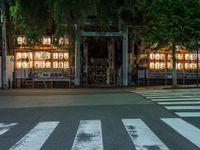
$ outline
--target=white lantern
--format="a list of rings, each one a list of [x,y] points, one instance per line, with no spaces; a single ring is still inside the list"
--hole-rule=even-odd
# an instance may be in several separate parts
[[[23,38],[21,37],[17,37],[17,42],[19,45],[23,44]]]
[[[59,69],[60,68],[64,68],[63,62],[60,61],[58,64]]]
[[[69,58],[69,54],[70,53],[66,52],[64,54],[64,59],[68,59]]]
[[[190,69],[195,69],[197,66],[195,63],[190,63]]]
[[[45,54],[45,58],[48,59],[50,59],[51,55],[50,52],[46,52]]]
[[[182,70],[183,68],[183,64],[181,63],[177,63],[177,68],[178,70]]]
[[[53,53],[53,59],[58,59],[58,53]]]
[[[62,36],[59,40],[59,45],[64,45],[64,38]]]
[[[53,63],[53,68],[58,68],[58,63],[59,62],[55,61]]]
[[[63,53],[61,51],[59,54],[59,59],[63,59]]]
[[[150,55],[149,54],[150,60],[154,60],[155,58],[155,57],[154,53],[152,53]]]
[[[165,54],[160,54],[160,56],[161,60],[165,60]]]
[[[25,61],[23,61],[22,64],[22,68],[24,69],[29,68],[27,66],[27,62]]]
[[[165,69],[165,64],[166,63],[162,62],[160,64],[160,69]]]
[[[167,62],[167,69],[172,69],[172,62]]]
[[[64,69],[68,69],[69,67],[69,63],[68,62],[64,62]]]
[[[172,59],[172,54],[168,54],[167,57],[170,62]]]
[[[17,69],[20,69],[22,65],[21,62],[22,61],[17,61],[16,65]]]
[[[186,70],[190,69],[190,63],[185,63],[185,68]]]
[[[155,55],[155,59],[158,60],[160,60],[160,54],[156,53]]]
[[[29,61],[27,64],[27,68],[32,68],[33,66],[33,61]]]
[[[32,52],[28,52],[28,59],[32,59],[31,60],[33,59],[33,55]]]
[[[161,63],[157,62],[155,64],[155,69],[160,69],[160,64]]]
[[[23,52],[21,56],[23,60],[24,59],[25,59],[29,58],[27,57],[27,53],[25,52]]]
[[[16,55],[16,60],[22,59],[21,58],[21,52],[17,52]]]
[[[189,54],[185,54],[185,60],[191,60],[191,55]]]
[[[47,67],[45,68],[51,68],[51,62],[49,61],[47,61],[45,66]]]
[[[178,60],[183,60],[183,56],[184,58],[183,54],[176,54],[177,61]]]
[[[191,60],[197,60],[197,54],[191,54]]]

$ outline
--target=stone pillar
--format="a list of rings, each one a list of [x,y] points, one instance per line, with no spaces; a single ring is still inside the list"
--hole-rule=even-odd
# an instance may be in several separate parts
[[[81,66],[80,61],[80,55],[81,57],[80,50],[80,33],[78,29],[77,30],[77,26],[75,26],[77,31],[77,33],[75,43],[75,86],[80,86],[80,64]]]
[[[122,81],[123,86],[128,86],[128,29],[125,30],[127,31],[123,33],[123,43],[122,58],[122,70],[123,68],[122,73],[122,77],[123,83]]]

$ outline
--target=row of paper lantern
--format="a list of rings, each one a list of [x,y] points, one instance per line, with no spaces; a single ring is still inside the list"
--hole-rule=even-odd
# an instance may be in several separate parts
[[[35,52],[34,54],[34,58],[35,60],[39,60],[50,59],[51,57],[51,53],[49,52]],[[33,59],[33,53],[31,52],[17,52],[16,55],[16,60],[25,59]],[[55,52],[53,53],[52,54],[53,59],[68,59],[69,57],[69,53],[67,52],[62,53],[64,52]]]
[[[18,36],[17,39],[17,44],[20,45],[26,45],[27,44],[27,40],[25,36]],[[51,37],[46,36],[41,39],[42,44],[47,45],[53,44],[52,39]],[[60,37],[58,40],[59,45],[68,45],[69,43],[69,38]],[[56,38],[55,40],[57,40]]]
[[[172,64],[171,62],[167,62],[167,64],[165,63],[163,62],[151,62],[149,66],[150,69],[158,69],[156,70],[163,69],[167,69],[165,68],[169,69],[172,69]],[[197,64],[195,63],[176,63],[176,69],[180,70],[187,69],[185,70],[195,69],[197,68]],[[200,62],[199,65],[200,67]],[[167,65],[167,67],[165,66]]]
[[[33,68],[33,61],[25,62],[27,61],[18,61],[16,64],[17,69],[26,69]],[[44,62],[46,61],[35,61],[34,64],[34,68],[43,68],[43,69],[47,68],[47,69],[51,68],[51,62],[49,61]],[[69,62],[55,61],[52,63],[53,65],[52,67],[55,69],[65,69],[69,68]]]
[[[179,53],[181,54],[176,54],[177,61],[178,60],[185,60],[183,59],[188,60],[197,60],[197,54],[183,54]],[[149,56],[150,60],[165,60],[166,59],[166,55],[165,54],[155,53],[151,53]],[[167,59],[170,60],[172,59],[172,54],[167,54]],[[200,54],[198,54],[198,58],[200,61]]]

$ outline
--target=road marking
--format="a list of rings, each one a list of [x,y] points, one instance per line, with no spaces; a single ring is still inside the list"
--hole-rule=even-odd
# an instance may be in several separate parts
[[[140,119],[122,119],[122,121],[127,131],[135,146],[136,150],[141,150],[156,149],[169,150],[165,144],[158,138],[144,122]]]
[[[178,109],[191,110],[200,109],[200,106],[164,106],[166,109],[171,110],[180,110]]]
[[[200,112],[176,112],[174,113],[181,117],[200,117]]]
[[[194,144],[200,148],[200,130],[194,126],[190,124],[179,118],[162,118],[161,120],[171,127],[176,131],[187,139]]]
[[[156,101],[154,102],[159,101],[200,101],[200,98],[184,98],[180,99],[182,98],[178,99],[170,98],[172,99],[151,99],[151,101]]]
[[[2,135],[7,132],[13,127],[19,123],[9,123],[11,124],[4,123],[0,123],[0,135]]]
[[[183,102],[179,101],[180,102],[173,101],[171,102],[157,102],[158,104],[163,105],[172,105],[181,104],[179,105],[188,104],[200,104],[200,101],[187,101]]]
[[[152,99],[164,99],[177,98],[179,99],[184,98],[200,98],[196,96],[195,97],[193,96],[160,96],[154,97],[156,96],[149,96],[145,98]]]
[[[8,150],[40,150],[40,149],[45,142],[57,126],[60,123],[58,122],[40,122],[27,134],[19,141],[13,146]]]
[[[101,122],[100,120],[81,120],[79,124],[79,125],[74,142],[71,150],[103,150],[103,141],[102,137]]]

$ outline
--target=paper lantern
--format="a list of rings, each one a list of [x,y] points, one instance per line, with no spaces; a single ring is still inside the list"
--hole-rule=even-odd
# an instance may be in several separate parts
[[[50,52],[46,52],[45,55],[45,56],[46,59],[50,59],[51,57],[51,53]]]
[[[53,59],[58,59],[58,53],[53,53]]]
[[[49,37],[43,37],[42,42],[42,44],[46,45],[50,45],[51,43],[51,38]]]
[[[167,62],[167,69],[172,69],[172,62]]]
[[[63,53],[61,51],[59,54],[59,59],[63,59]]]
[[[189,63],[185,63],[185,68],[186,70],[190,69],[190,64]]]
[[[185,54],[185,60],[191,60],[191,55],[189,54]]]
[[[53,63],[53,68],[58,68],[58,63],[59,62],[55,61]]]
[[[21,54],[22,53],[18,52],[16,54],[16,60],[22,59],[21,58]]]
[[[58,64],[58,68],[64,68],[64,66],[63,62],[60,61]]]
[[[60,37],[62,38],[59,38],[59,43],[60,45],[64,45],[64,38]]]
[[[160,54],[156,53],[155,55],[155,59],[158,60],[160,60]]]
[[[197,54],[191,54],[191,60],[197,60]]]
[[[171,61],[172,59],[172,54],[168,54],[167,57],[167,59]]]
[[[165,54],[160,54],[160,58],[161,60],[165,60]]]
[[[22,67],[21,61],[17,61],[16,65],[17,69],[21,69],[21,65]]]
[[[21,45],[22,43],[23,45],[23,37],[17,37],[17,44]]]
[[[33,66],[33,61],[29,61],[27,64],[27,68],[32,68]]]
[[[160,64],[160,69],[165,69],[165,64],[166,63],[162,62]]]
[[[176,65],[178,70],[182,70],[184,68],[183,63],[177,63],[177,65]]]
[[[64,59],[68,59],[69,57],[69,53],[67,52],[65,53],[64,54]]]
[[[183,60],[184,56],[183,54],[176,54],[177,61],[178,60]]]
[[[21,55],[22,59],[27,59],[28,57],[27,53],[25,52],[24,51]]]
[[[154,60],[155,58],[155,57],[154,53],[152,53],[150,55],[149,54],[150,60]]]
[[[154,62],[151,62],[150,65],[150,69],[154,69],[155,67],[155,66]]]
[[[190,63],[190,69],[196,69],[197,67],[196,63]]]
[[[25,61],[23,61],[22,64],[22,68],[24,69],[28,68],[27,62]]]
[[[155,64],[155,69],[160,69],[160,64],[161,63],[157,62]]]
[[[31,60],[33,59],[33,55],[32,52],[28,52],[28,59],[32,59]]]
[[[45,65],[47,69],[48,68],[51,68],[51,62],[49,61],[47,61]]]
[[[69,63],[68,62],[64,62],[64,69],[68,69],[69,67]]]

